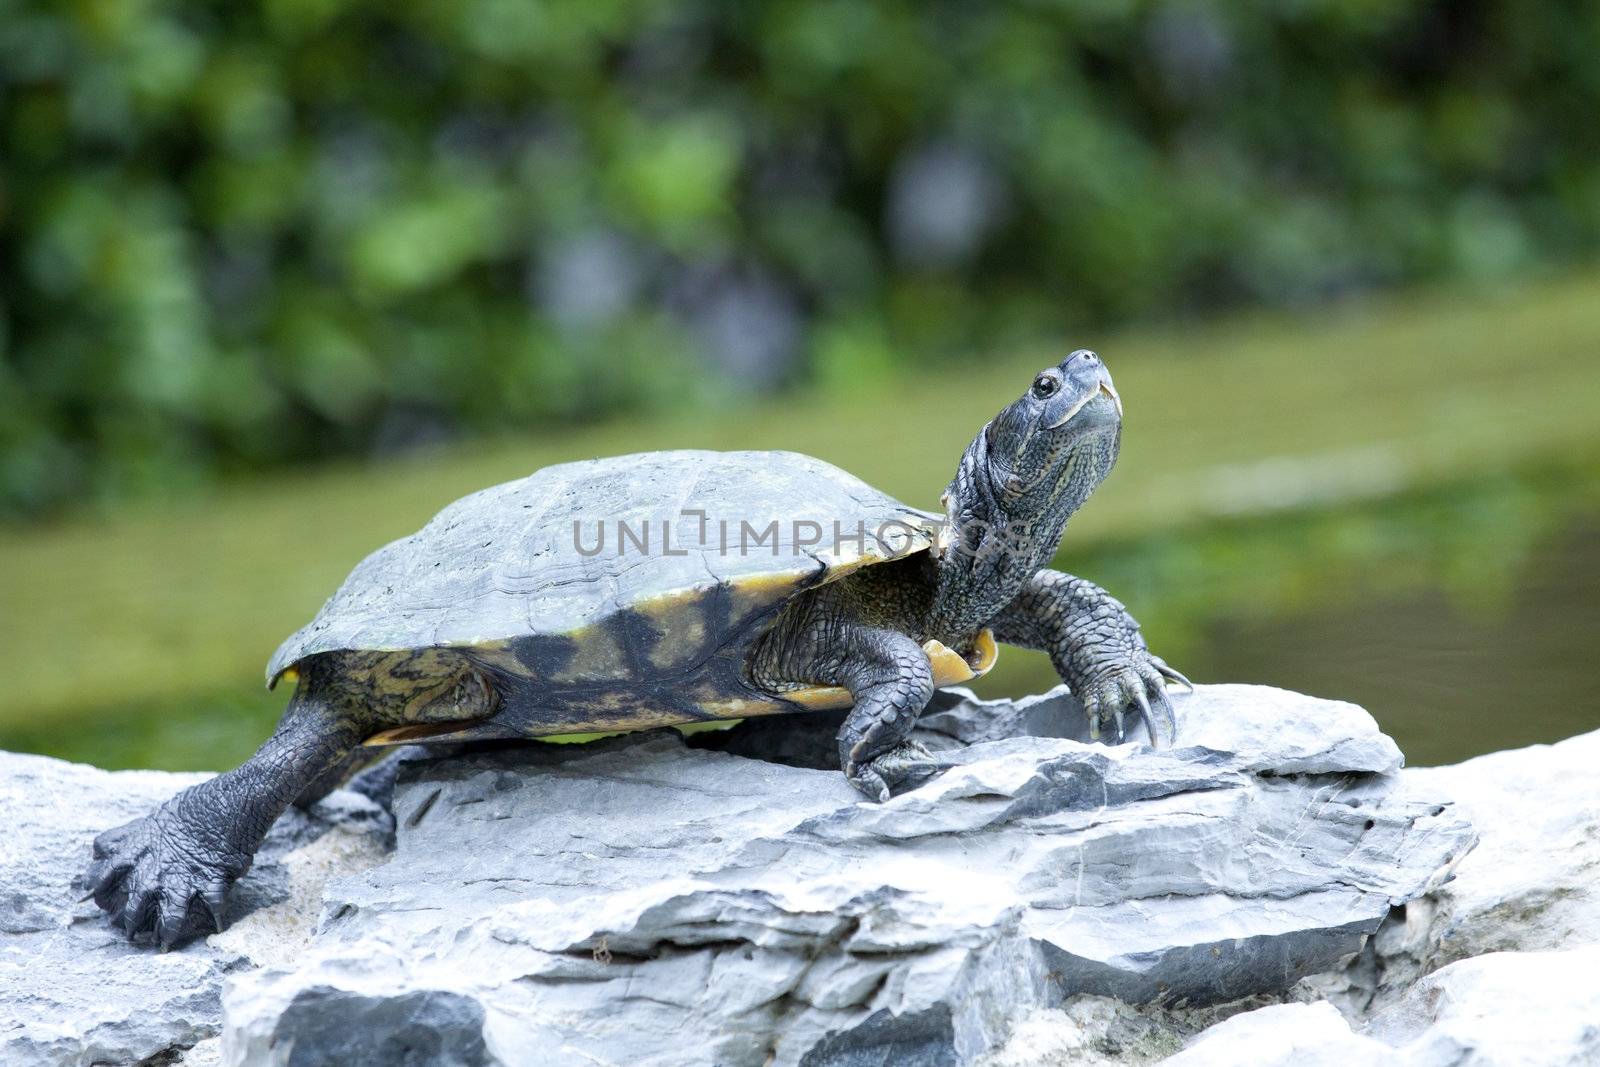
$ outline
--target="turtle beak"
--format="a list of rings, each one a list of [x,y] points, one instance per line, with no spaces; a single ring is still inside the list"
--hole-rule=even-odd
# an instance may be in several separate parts
[[[1110,398],[1115,408],[1119,421],[1123,414],[1123,406],[1119,395],[1112,384],[1107,374],[1100,385],[1100,392]]]
[[[1091,353],[1075,353],[1060,365],[1063,378],[1063,389],[1048,403],[1041,424],[1047,429],[1058,429],[1069,422],[1094,401],[1102,397],[1108,400],[1117,420],[1122,418],[1123,409],[1121,400],[1103,363]]]

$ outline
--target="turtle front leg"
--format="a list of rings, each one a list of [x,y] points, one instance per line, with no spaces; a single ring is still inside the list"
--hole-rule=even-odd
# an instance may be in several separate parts
[[[866,624],[829,601],[820,599],[785,617],[756,648],[751,666],[752,681],[777,693],[790,683],[837,685],[849,690],[854,703],[837,736],[841,767],[848,780],[872,800],[886,801],[897,791],[916,786],[942,769],[925,748],[908,738],[934,690],[931,664],[921,646],[908,635],[893,629]]]
[[[179,792],[147,816],[101,833],[94,842],[94,862],[84,877],[90,894],[117,927],[135,942],[155,941],[165,950],[203,934],[221,930],[227,893],[248,868],[273,821],[316,779],[338,765],[364,736],[354,715],[297,692],[272,736],[242,766]]]
[[[848,689],[855,701],[838,734],[841,767],[847,779],[869,798],[884,802],[896,792],[917,786],[940,770],[927,749],[908,738],[934,690],[931,665],[922,647],[910,637],[897,631],[852,625],[839,635],[839,660],[833,667],[830,680]]]
[[[997,641],[1048,652],[1058,674],[1084,706],[1090,723],[1091,737],[1097,739],[1107,719],[1115,723],[1117,740],[1123,740],[1126,715],[1137,710],[1145,719],[1153,746],[1171,745],[1176,739],[1176,720],[1165,690],[1168,680],[1190,686],[1187,679],[1149,651],[1137,623],[1118,600],[1092,582],[1053,570],[1039,571],[991,625]]]

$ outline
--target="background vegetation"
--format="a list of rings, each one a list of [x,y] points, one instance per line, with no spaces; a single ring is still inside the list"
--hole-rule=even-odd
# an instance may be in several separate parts
[[[1600,230],[1600,6],[1580,0],[1300,0],[1294,3],[1078,2],[518,0],[0,1],[0,513],[35,515],[74,501],[168,493],[270,465],[398,450],[472,431],[560,427],[616,412],[739,403],[749,394],[808,384],[835,396],[942,361],[966,365],[1113,322],[1246,304],[1299,306],[1404,280],[1500,281],[1590,253]]]

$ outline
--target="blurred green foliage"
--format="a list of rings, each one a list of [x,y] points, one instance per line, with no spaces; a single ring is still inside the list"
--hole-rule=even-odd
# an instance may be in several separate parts
[[[1298,0],[1294,3],[1046,2],[519,0],[0,1],[0,512],[39,512],[65,501],[179,487],[236,470],[333,454],[400,448],[460,432],[563,422],[611,411],[728,400],[806,377],[842,391],[905,362],[1001,349],[1109,321],[1243,302],[1296,303],[1410,278],[1497,278],[1594,249],[1600,226],[1600,6],[1580,0]]]

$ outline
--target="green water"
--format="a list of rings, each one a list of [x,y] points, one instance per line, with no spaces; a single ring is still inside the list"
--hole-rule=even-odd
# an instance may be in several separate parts
[[[1199,662],[1205,677],[1246,678],[1352,700],[1368,708],[1416,764],[1448,763],[1484,751],[1552,741],[1600,727],[1600,659],[1593,650],[1600,629],[1600,515],[1591,514],[1547,542],[1518,571],[1508,597],[1487,606],[1458,599],[1435,587],[1387,597],[1379,593],[1363,606],[1263,619],[1224,617],[1209,621]]]

